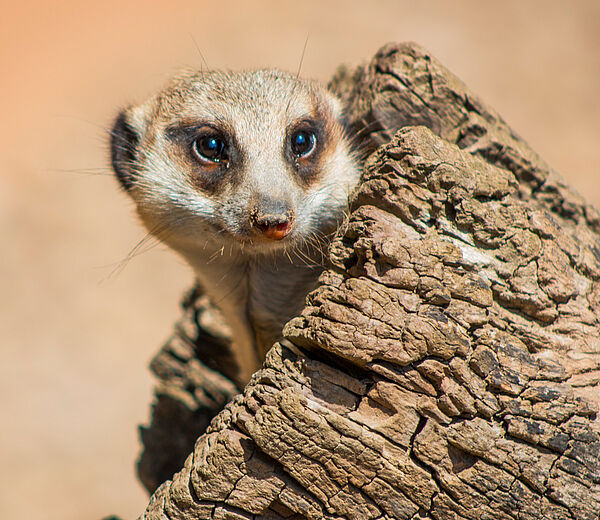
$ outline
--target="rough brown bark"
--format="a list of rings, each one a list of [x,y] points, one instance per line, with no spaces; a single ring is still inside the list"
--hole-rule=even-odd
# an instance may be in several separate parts
[[[183,316],[175,326],[174,333],[153,359],[150,366],[158,381],[155,390],[155,400],[152,406],[152,420],[149,426],[140,428],[140,435],[144,448],[137,465],[139,479],[149,492],[153,492],[161,483],[170,478],[181,468],[195,441],[206,429],[210,421],[239,391],[242,385],[233,383],[238,380],[238,372],[231,349],[230,333],[218,311],[202,293],[201,288],[195,287],[183,300]]]
[[[347,102],[351,124],[368,152],[377,149],[367,160],[363,182],[352,198],[350,220],[331,246],[330,265],[301,315],[285,326],[286,339],[269,351],[264,368],[214,419],[179,472],[155,492],[142,519],[346,518],[351,519],[599,519],[600,504],[600,218],[499,117],[425,51],[412,43],[384,47],[367,66],[337,75],[332,86]],[[198,363],[208,359],[191,347],[200,329],[197,313],[181,322],[191,326],[185,355],[175,355],[174,369],[156,370],[165,387],[186,388],[181,401],[206,392],[205,381],[212,381],[210,405],[192,403],[201,428],[234,391],[231,382]],[[181,365],[195,364],[204,375],[184,384]]]

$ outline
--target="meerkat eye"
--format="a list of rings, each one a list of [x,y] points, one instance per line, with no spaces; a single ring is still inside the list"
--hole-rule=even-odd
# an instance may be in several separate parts
[[[192,149],[197,158],[204,162],[208,162],[219,163],[227,159],[226,148],[227,148],[224,140],[218,133],[209,133],[197,137],[193,142]]]
[[[316,136],[311,130],[296,130],[291,136],[291,150],[294,155],[299,158],[309,156],[314,149],[316,144]]]

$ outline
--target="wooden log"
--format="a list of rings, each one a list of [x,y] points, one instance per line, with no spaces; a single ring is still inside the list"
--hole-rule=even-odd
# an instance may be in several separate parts
[[[216,415],[175,477],[159,486],[141,519],[347,518],[352,519],[560,519],[597,520],[600,509],[600,242],[598,213],[581,199],[499,117],[421,47],[412,44],[386,45],[367,66],[339,72],[331,84],[347,104],[350,124],[369,155],[360,187],[352,196],[350,219],[333,242],[327,268],[301,315],[285,326],[285,340],[271,348],[264,366],[241,393]],[[210,371],[215,402],[225,403],[236,387],[216,370]],[[208,363],[192,341],[201,327],[195,314],[188,343],[196,354],[179,358]],[[201,377],[185,387],[188,394],[204,391]],[[198,408],[205,423],[220,406]],[[163,385],[170,385],[169,370],[162,372]]]

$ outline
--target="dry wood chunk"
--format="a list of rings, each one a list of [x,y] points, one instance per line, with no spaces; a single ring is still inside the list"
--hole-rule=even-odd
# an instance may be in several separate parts
[[[419,46],[399,45],[382,48],[370,65],[335,78],[356,129],[373,127],[364,137],[372,147],[383,144],[366,162],[363,182],[351,198],[351,216],[330,247],[330,265],[300,316],[289,322],[284,331],[286,339],[275,345],[245,390],[214,419],[180,472],[155,492],[143,519],[209,518],[412,519],[598,520],[600,505],[600,235],[600,220],[499,117]],[[165,361],[159,370],[184,381],[186,369]]]

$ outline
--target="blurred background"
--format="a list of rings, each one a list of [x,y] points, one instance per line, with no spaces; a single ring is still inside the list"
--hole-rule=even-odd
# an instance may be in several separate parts
[[[0,385],[0,519],[93,520],[112,512],[131,519],[141,513],[148,499],[135,477],[134,463],[139,451],[137,425],[148,420],[152,383],[147,367],[149,359],[170,333],[182,291],[191,284],[191,273],[181,261],[160,245],[117,268],[144,234],[134,216],[132,207],[109,173],[106,129],[120,106],[145,98],[182,66],[201,66],[202,54],[210,68],[248,68],[270,66],[296,71],[308,36],[301,74],[326,81],[339,63],[355,64],[368,59],[386,41],[414,40],[425,46],[495,109],[552,165],[590,201],[600,206],[600,4],[597,0],[551,1],[353,1],[196,1],[149,2],[120,0],[47,2],[22,0],[3,6],[0,27],[0,313]]]

